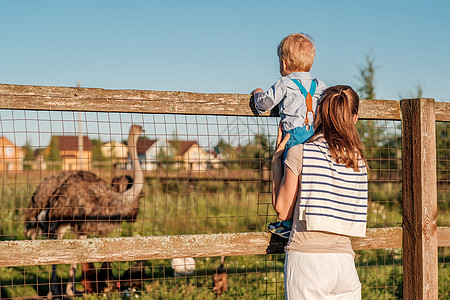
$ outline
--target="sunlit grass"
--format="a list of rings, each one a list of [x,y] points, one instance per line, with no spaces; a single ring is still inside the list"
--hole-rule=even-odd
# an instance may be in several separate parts
[[[145,196],[141,201],[140,210],[135,223],[122,223],[110,236],[162,235],[223,233],[228,232],[256,232],[265,231],[267,222],[275,221],[276,217],[271,206],[271,197],[269,193],[261,193],[259,184],[252,182],[237,182],[228,184],[212,183],[189,184],[181,182],[168,183],[164,184],[148,182],[145,188]],[[138,296],[143,299],[215,299],[212,289],[212,276],[219,263],[218,258],[198,258],[195,275],[174,279],[169,260],[146,261],[144,284],[141,290],[127,294],[115,292],[107,295],[87,295],[86,299],[96,299],[102,297],[113,299],[134,298]],[[283,272],[284,254],[276,255],[229,257],[226,262],[229,278],[229,291],[221,298],[228,299],[244,298],[249,299],[284,299]],[[358,251],[357,266],[362,284],[363,299],[397,299],[402,291],[401,249]],[[29,178],[19,176],[15,178],[5,178],[1,191],[0,240],[24,240],[24,213],[36,184],[28,184]],[[0,268],[0,278],[1,298],[45,296],[48,292],[51,272],[51,266]],[[387,183],[381,184],[369,183],[369,194],[368,227],[378,227],[401,226],[401,184]],[[439,295],[447,296],[450,292],[450,277],[447,264],[450,255],[441,251],[439,269]],[[450,218],[448,187],[438,190],[439,207],[438,224],[449,224]],[[112,262],[114,276],[122,275],[129,267],[130,263],[126,262]],[[63,287],[68,279],[69,265],[59,265],[58,270],[58,278]],[[79,267],[76,277],[78,291],[83,289],[80,283],[81,271]],[[70,233],[66,238],[74,238]],[[34,179],[29,182],[39,181]]]

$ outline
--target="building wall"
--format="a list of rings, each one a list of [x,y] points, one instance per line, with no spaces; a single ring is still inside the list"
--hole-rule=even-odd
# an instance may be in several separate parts
[[[189,170],[193,170],[198,171],[207,170],[208,168],[208,161],[210,161],[210,154],[201,148],[196,144],[192,145],[180,158],[183,162],[183,168]]]
[[[148,148],[145,154],[145,162],[142,166],[147,170],[156,170],[158,167],[158,156],[163,150],[166,155],[173,155],[174,149],[170,146],[168,145],[167,141],[163,139],[158,139],[152,146]]]
[[[2,137],[0,140],[0,171],[23,171],[23,165],[24,151],[18,147],[17,147],[6,138]]]
[[[92,168],[91,162],[92,160],[92,152],[90,151],[83,151],[81,158],[78,157],[78,151],[60,151],[60,155],[63,159],[63,170],[88,170]],[[82,159],[82,165],[80,169],[79,163],[79,159]]]
[[[110,142],[103,144],[101,147],[102,155],[107,158],[114,158],[120,160],[124,160],[127,158],[128,154],[128,147],[125,145],[121,143],[117,142]]]

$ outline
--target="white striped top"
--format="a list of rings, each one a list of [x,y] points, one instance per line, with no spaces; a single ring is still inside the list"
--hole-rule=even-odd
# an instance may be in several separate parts
[[[300,194],[299,209],[299,220],[306,220],[307,230],[323,231],[350,236],[365,236],[366,229],[368,192],[367,171],[366,167],[362,159],[359,160],[360,164],[360,168],[357,173],[351,168],[347,168],[342,164],[338,164],[332,160],[328,145],[325,139],[321,138],[304,144],[303,157],[303,165]]]

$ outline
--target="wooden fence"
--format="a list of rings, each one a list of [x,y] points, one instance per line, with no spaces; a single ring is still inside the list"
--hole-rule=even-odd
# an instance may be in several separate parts
[[[437,227],[436,219],[437,213],[435,121],[450,122],[450,103],[435,103],[433,99],[405,99],[400,101],[386,100],[360,100],[360,119],[402,120],[403,227],[368,229],[366,238],[352,238],[353,249],[378,249],[403,247],[404,299],[438,299],[438,262],[437,247],[450,247],[450,227]],[[51,264],[65,264],[85,262],[165,259],[177,257],[195,257],[247,255],[283,252],[284,241],[265,233],[231,233],[221,234],[136,237],[122,238],[100,238],[81,240],[61,240],[5,241],[0,242],[0,267]],[[228,94],[204,94],[180,92],[167,92],[132,90],[106,90],[102,89],[8,85],[0,84],[0,109],[114,112],[195,114],[204,114],[252,116],[249,106],[250,95]]]

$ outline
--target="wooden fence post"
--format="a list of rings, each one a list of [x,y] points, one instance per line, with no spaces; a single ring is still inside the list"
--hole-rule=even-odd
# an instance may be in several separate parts
[[[436,170],[436,146],[435,123],[435,103],[433,99],[402,99],[401,103],[402,119],[402,169],[403,183],[402,187],[403,209],[403,299],[438,299],[438,264],[437,241],[437,193]]]

